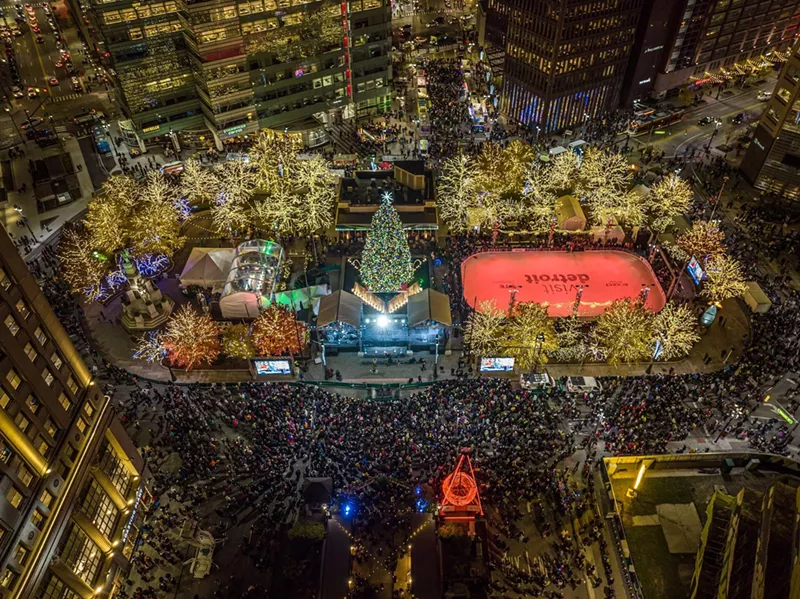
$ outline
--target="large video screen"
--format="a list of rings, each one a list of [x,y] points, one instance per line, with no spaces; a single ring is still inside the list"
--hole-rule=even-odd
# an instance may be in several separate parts
[[[256,375],[288,375],[292,374],[292,369],[290,360],[286,359],[266,359],[262,360],[253,360]]]
[[[698,262],[696,258],[693,255],[687,266],[687,270],[695,284],[695,285],[699,285],[703,278],[704,278],[705,274]]]
[[[487,357],[481,358],[480,367],[480,372],[509,372],[514,370],[515,358],[511,357]]]

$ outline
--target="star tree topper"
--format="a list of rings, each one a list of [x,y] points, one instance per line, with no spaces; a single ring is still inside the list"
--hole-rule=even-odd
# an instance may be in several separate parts
[[[406,234],[396,210],[392,205],[392,193],[387,191],[382,196],[382,202],[372,220],[371,227],[367,237],[360,266],[361,279],[371,292],[398,292],[415,276]]]

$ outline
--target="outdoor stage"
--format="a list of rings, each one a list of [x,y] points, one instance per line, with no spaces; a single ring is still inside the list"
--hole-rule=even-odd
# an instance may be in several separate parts
[[[583,288],[578,315],[582,317],[597,317],[615,300],[628,297],[633,299],[641,294],[644,288],[649,287],[646,306],[655,312],[661,310],[666,302],[666,297],[650,265],[642,258],[627,252],[611,250],[575,252],[545,251],[484,252],[470,256],[461,264],[465,300],[471,305],[494,299],[498,309],[508,310],[513,290],[517,289],[514,302],[536,302],[547,306],[550,317],[564,317],[572,314],[580,284]]]

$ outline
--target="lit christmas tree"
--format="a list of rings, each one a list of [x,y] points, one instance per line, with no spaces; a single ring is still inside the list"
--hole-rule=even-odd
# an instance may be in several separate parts
[[[397,292],[412,279],[414,272],[407,237],[397,212],[391,204],[392,197],[390,191],[383,194],[381,205],[373,218],[363,251],[360,272],[363,283],[373,292]]]

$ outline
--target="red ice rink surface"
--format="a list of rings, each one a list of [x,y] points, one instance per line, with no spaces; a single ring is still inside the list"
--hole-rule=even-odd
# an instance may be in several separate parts
[[[623,298],[636,298],[641,292],[644,284],[650,288],[646,305],[654,312],[661,310],[666,302],[665,294],[649,264],[645,260],[627,252],[606,250],[600,251],[570,252],[550,251],[486,252],[472,255],[462,263],[462,277],[465,299],[471,305],[494,299],[497,307],[506,311],[511,299],[510,289],[518,289],[514,302],[536,302],[546,306],[550,317],[563,317],[572,314],[579,284],[585,285],[578,314],[584,317],[597,317],[615,300]]]

